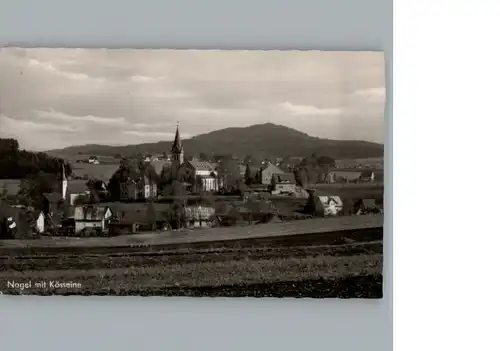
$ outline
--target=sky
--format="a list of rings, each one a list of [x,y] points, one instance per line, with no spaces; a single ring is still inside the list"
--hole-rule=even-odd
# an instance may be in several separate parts
[[[42,48],[31,49],[0,48],[0,137],[17,138],[21,148],[32,150],[46,150],[86,144],[123,145],[172,140],[178,122],[182,138],[186,138],[229,127],[241,127],[269,122],[293,128],[316,137],[335,139],[363,140],[384,143],[385,73],[383,52],[291,51],[148,50],[68,49]]]

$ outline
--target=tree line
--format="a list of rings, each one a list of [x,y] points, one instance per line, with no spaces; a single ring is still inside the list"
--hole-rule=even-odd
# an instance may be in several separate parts
[[[68,176],[73,172],[69,163],[60,158],[52,157],[42,152],[32,152],[19,149],[19,142],[15,139],[0,139],[0,179],[23,179],[42,172],[57,175],[61,174],[62,166],[64,163],[66,175]]]

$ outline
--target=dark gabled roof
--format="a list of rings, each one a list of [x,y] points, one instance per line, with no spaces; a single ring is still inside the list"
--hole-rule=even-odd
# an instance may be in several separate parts
[[[154,160],[156,161],[151,161],[150,164],[154,169],[157,174],[157,175],[161,175],[162,172],[164,167],[167,166],[168,166],[168,162],[165,160]]]
[[[21,182],[21,180],[15,179],[0,179],[0,194],[2,193],[3,189],[6,189],[8,197],[10,195],[17,195],[19,191]]]
[[[362,202],[364,206],[368,208],[369,206],[369,208],[374,207],[376,207],[376,203],[375,199],[363,199]]]
[[[114,214],[122,224],[145,223],[149,222],[153,210],[155,219],[156,220],[166,220],[168,217],[168,212],[171,206],[170,204],[146,203],[108,203],[108,205],[111,209]]]
[[[181,153],[182,151],[183,150],[178,126],[177,127],[174,142],[173,142],[171,151],[173,152],[171,153]]]
[[[87,184],[87,180],[83,180],[75,179],[76,180],[72,180],[68,181],[67,194],[78,194],[87,192],[89,190],[86,184]]]
[[[96,205],[82,205],[78,206],[75,206],[75,210],[77,208],[81,208],[83,213],[82,212],[83,218],[80,220],[102,220],[104,217],[109,207],[108,206]]]
[[[371,177],[374,172],[372,171],[362,171],[360,175],[360,177]]]
[[[204,161],[202,161],[195,159],[193,159],[187,162],[196,170],[204,170],[213,172],[215,169],[212,163]]]
[[[275,173],[273,175],[278,183],[294,183],[296,182],[294,174],[290,173]]]
[[[63,200],[61,195],[62,194],[53,192],[54,193],[44,193],[43,196],[51,203],[57,203]]]

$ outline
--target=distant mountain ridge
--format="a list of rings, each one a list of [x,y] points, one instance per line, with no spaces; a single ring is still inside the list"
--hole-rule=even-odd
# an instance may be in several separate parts
[[[272,158],[276,157],[295,156],[307,157],[315,152],[319,155],[325,155],[337,159],[382,157],[384,152],[384,145],[372,142],[353,140],[335,140],[318,138],[285,126],[268,123],[254,125],[247,127],[231,127],[199,135],[182,141],[186,156],[196,156],[202,153],[219,155],[230,154],[243,158],[247,155]],[[78,155],[88,155],[111,156],[118,154],[125,156],[131,156],[138,153],[145,154],[157,154],[170,151],[173,140],[141,144],[120,146],[98,145],[94,144],[68,147],[63,149],[45,151],[49,154],[60,157],[66,157]]]

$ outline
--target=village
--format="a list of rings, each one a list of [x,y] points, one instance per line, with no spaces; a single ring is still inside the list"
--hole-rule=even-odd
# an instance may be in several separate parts
[[[110,179],[97,179],[87,176],[83,177],[68,173],[63,163],[53,191],[44,193],[39,206],[29,206],[18,201],[18,189],[5,182],[0,203],[0,239],[25,239],[46,236],[77,236],[82,237],[107,236],[187,229],[256,225],[279,221],[306,220],[316,217],[383,214],[383,186],[378,174],[371,168],[338,168],[333,164],[322,165],[308,172],[303,158],[264,160],[256,164],[246,163],[235,158],[227,159],[203,159],[192,157],[186,161],[178,125],[170,152],[159,155],[149,155],[132,158],[123,157],[118,168]],[[99,164],[98,157],[92,156],[85,160],[77,160],[77,163]],[[376,190],[355,193],[360,189]]]

